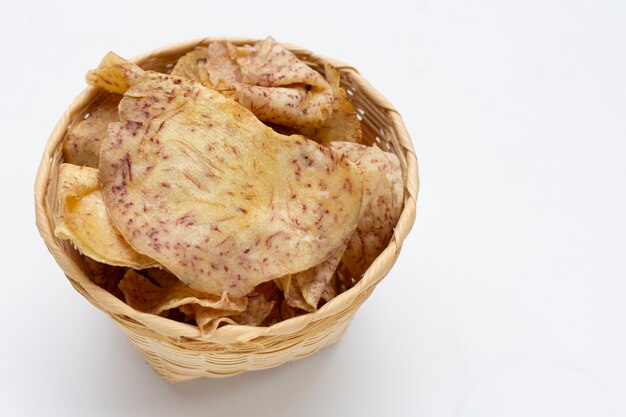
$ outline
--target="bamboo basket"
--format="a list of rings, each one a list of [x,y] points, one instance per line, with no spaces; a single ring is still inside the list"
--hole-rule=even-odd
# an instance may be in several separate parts
[[[91,303],[114,320],[160,376],[167,381],[176,382],[199,377],[224,377],[251,370],[265,369],[307,356],[339,340],[359,306],[368,298],[376,286],[388,273],[399,255],[402,243],[414,223],[418,183],[417,161],[411,141],[399,113],[354,68],[336,60],[318,55],[293,45],[283,44],[317,71],[323,71],[324,62],[329,62],[341,73],[342,85],[348,92],[362,122],[364,141],[395,153],[399,157],[405,180],[404,208],[387,248],[372,264],[358,283],[323,306],[318,311],[289,319],[268,327],[229,325],[218,328],[211,336],[203,337],[196,326],[137,311],[91,281],[86,272],[83,258],[68,241],[54,238],[56,199],[55,192],[59,166],[62,161],[61,144],[69,125],[84,114],[101,93],[97,88],[87,88],[75,99],[58,122],[49,139],[40,164],[35,185],[36,223],[45,243],[74,288]],[[171,67],[181,55],[196,47],[219,38],[205,38],[165,47],[132,59],[145,69],[164,71]],[[226,39],[240,45],[254,42],[254,39]]]

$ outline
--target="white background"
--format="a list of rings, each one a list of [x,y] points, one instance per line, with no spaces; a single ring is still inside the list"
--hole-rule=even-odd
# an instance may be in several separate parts
[[[0,19],[1,64],[0,129],[2,141],[0,243],[2,274],[0,281],[0,415],[77,415],[428,416],[625,416],[626,410],[626,3],[622,1],[428,1],[396,3],[386,0],[371,3],[297,2],[150,2],[152,6],[110,1],[92,2],[3,3]],[[47,138],[61,114],[84,85],[83,76],[110,49],[127,58],[172,42],[206,36],[235,35],[261,37],[269,35],[345,61],[354,66],[400,110],[414,141],[420,164],[421,184],[416,223],[396,266],[358,313],[342,342],[310,358],[275,369],[221,380],[198,380],[171,386],[161,381],[111,321],[74,291],[48,253],[34,226],[33,190],[36,169]]]

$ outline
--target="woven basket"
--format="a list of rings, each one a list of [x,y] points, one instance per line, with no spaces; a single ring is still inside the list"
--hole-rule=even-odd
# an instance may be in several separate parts
[[[418,187],[417,161],[410,139],[399,114],[355,69],[336,60],[320,56],[293,45],[284,45],[315,69],[323,72],[323,64],[328,61],[340,71],[343,85],[348,92],[362,122],[364,141],[395,153],[399,158],[405,178],[404,208],[388,247],[373,263],[359,282],[352,288],[333,299],[315,312],[292,318],[268,327],[225,325],[208,337],[203,337],[197,327],[158,316],[137,311],[92,282],[86,274],[83,258],[68,241],[59,240],[54,237],[56,201],[56,186],[59,165],[63,162],[61,145],[68,126],[85,113],[102,92],[96,88],[87,88],[73,102],[58,123],[48,140],[35,183],[36,223],[48,248],[76,290],[115,321],[161,377],[170,382],[174,382],[200,377],[224,377],[250,370],[265,369],[307,356],[339,340],[359,306],[365,301],[391,268],[399,254],[403,240],[413,225]],[[218,39],[206,38],[165,47],[132,60],[145,69],[164,71],[171,67],[181,55],[196,47]],[[255,42],[255,39],[228,39],[239,45]]]

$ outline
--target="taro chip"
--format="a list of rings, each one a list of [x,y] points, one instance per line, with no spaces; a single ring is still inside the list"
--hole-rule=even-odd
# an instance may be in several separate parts
[[[85,117],[75,122],[69,129],[63,143],[63,154],[66,162],[76,165],[82,165],[95,168],[98,168],[101,144],[107,130],[109,123],[119,121],[118,110],[118,106],[121,96],[116,94],[108,94],[87,113]]]
[[[178,68],[173,74],[192,79],[219,91],[226,96],[234,99],[250,110],[262,121],[294,128],[308,128],[322,127],[333,111],[334,101],[333,87],[318,73],[269,36],[268,38],[252,46],[238,47],[229,42],[221,41],[211,42],[205,50],[206,56],[199,52],[193,51],[179,59]],[[198,56],[208,59],[198,61]]]
[[[242,104],[253,111],[259,119],[292,127],[313,127],[320,126],[332,114],[333,98],[332,89],[326,80],[318,73],[273,39],[269,37],[254,47],[250,53],[236,58],[241,70],[241,83],[235,84],[236,94],[236,99]]]
[[[185,314],[185,316],[193,320],[200,330],[202,335],[206,337],[217,329],[222,324],[237,324],[229,316],[239,314],[234,311],[217,310],[212,308],[202,306],[195,304],[187,304],[179,307],[179,310]]]
[[[400,164],[396,155],[381,150],[375,146],[370,147],[360,144],[344,142],[333,142],[330,146],[331,150],[341,156],[355,163],[363,177],[364,184],[363,199],[356,231],[352,235],[342,261],[354,277],[360,278],[377,256],[386,248],[402,210],[404,184]]]
[[[315,267],[305,271],[294,274],[293,277],[297,283],[309,308],[302,308],[308,311],[316,310],[325,288],[332,278],[348,244],[344,244],[328,259]]]
[[[172,70],[170,75],[182,77],[197,81],[205,85],[210,85],[209,73],[206,67],[207,59],[207,48],[201,48],[199,49],[195,49],[180,58]]]
[[[348,244],[344,244],[328,259],[316,266],[305,271],[300,272],[280,279],[286,301],[290,306],[310,312],[315,311],[317,308],[321,298],[333,276]]]
[[[232,317],[233,321],[241,325],[258,326],[262,324],[272,311],[275,303],[267,300],[262,295],[258,295],[253,297],[248,297],[248,307],[244,312]]]
[[[231,313],[244,312],[248,301],[244,298],[238,299],[231,299],[225,294],[218,296],[199,292],[188,287],[174,276],[164,271],[151,270],[141,274],[133,270],[128,270],[120,283],[119,287],[125,295],[126,303],[137,310],[158,315],[165,311],[179,307],[183,305],[193,304],[198,306]]]
[[[157,265],[154,260],[135,251],[109,221],[98,176],[98,170],[90,167],[84,167],[68,164],[61,164],[59,172],[58,188],[57,192],[58,200],[57,222],[54,233],[57,238],[71,240],[80,252],[96,261],[110,265],[131,267],[137,269],[152,267]]]
[[[112,93],[123,94],[127,91],[133,81],[144,72],[139,66],[124,59],[110,51],[103,59],[99,67],[95,70],[89,71],[86,77],[86,81],[90,85],[101,88]]]
[[[270,325],[280,320],[279,300],[280,292],[273,282],[268,282],[259,285],[246,297],[247,303],[245,311],[241,312],[215,309],[195,304],[188,304],[180,306],[179,310],[184,313],[187,320],[195,321],[196,325],[200,328],[202,334],[206,336],[217,328],[220,324],[234,324],[255,326],[266,325]]]
[[[362,139],[362,134],[360,122],[357,116],[345,90],[340,85],[340,73],[333,67],[329,64],[325,64],[325,70],[326,78],[330,84],[333,90],[334,98],[333,111],[331,116],[325,121],[324,125],[318,128],[306,128],[302,129],[302,133],[309,138],[327,146],[334,141],[342,141],[360,143]]]
[[[362,195],[362,177],[352,163],[333,154],[329,149],[298,135],[286,136],[277,133],[262,123],[248,110],[218,93],[186,79],[148,71],[139,76],[133,73],[128,82],[131,86],[120,104],[120,123],[111,124],[104,143],[100,163],[100,178],[110,219],[134,249],[151,257],[186,283],[199,291],[220,295],[224,292],[235,298],[248,294],[258,284],[313,267],[332,256],[355,229]],[[108,78],[121,78],[128,72],[117,64],[108,68],[106,62],[96,71],[109,74]],[[117,70],[123,74],[111,74]]]
[[[284,294],[285,302],[290,306],[296,308],[305,309],[311,311],[311,307],[307,303],[302,294],[302,290],[299,286],[297,281],[293,278],[292,274],[277,280],[279,286],[282,290]]]

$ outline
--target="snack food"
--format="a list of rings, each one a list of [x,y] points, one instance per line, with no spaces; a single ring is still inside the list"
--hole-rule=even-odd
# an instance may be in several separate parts
[[[249,111],[218,93],[185,79],[152,72],[146,72],[127,81],[130,87],[120,104],[120,123],[111,123],[103,145],[100,164],[100,179],[110,219],[132,247],[156,260],[185,283],[201,291],[238,297],[248,294],[259,283],[317,266],[334,253],[356,226],[362,194],[362,179],[352,164],[333,155],[330,150],[301,136],[283,136],[266,127]],[[114,71],[106,66],[100,70],[107,72]]]
[[[301,61],[293,54],[270,37],[263,41],[251,46],[238,47],[226,41],[213,42],[208,45],[206,68],[209,74],[210,86],[226,95],[233,98],[250,110],[261,120],[291,127],[320,127],[332,112],[333,100],[333,91],[328,81]]]
[[[361,143],[362,137],[362,133],[360,123],[346,92],[340,85],[340,75],[337,70],[327,63],[324,67],[326,77],[332,88],[334,99],[332,113],[322,126],[315,128],[305,128],[301,129],[301,133],[310,138],[328,147],[331,142],[338,141]]]
[[[127,268],[121,276],[116,294],[135,310],[196,324],[206,336],[223,324],[267,325],[314,310],[352,286],[390,238],[399,210],[397,188],[403,184],[397,161],[380,150],[355,143],[336,143],[337,138],[356,143],[361,140],[360,125],[348,96],[340,86],[338,72],[328,64],[319,74],[270,38],[255,45],[235,47],[227,42],[215,42],[182,56],[169,74],[146,71],[110,52],[87,78],[88,82],[113,94],[123,94],[116,114],[92,130],[103,139],[97,169],[65,164],[61,169],[59,195],[59,237],[71,240],[86,255],[102,263]],[[89,114],[112,113],[103,100]],[[319,144],[299,134],[286,135],[278,132],[303,132]],[[87,237],[96,235],[97,249]],[[99,285],[111,289],[111,284],[99,280]],[[68,173],[76,173],[71,181],[67,181]]]
[[[65,161],[71,164],[98,168],[101,145],[103,139],[106,134],[108,124],[119,120],[118,111],[118,107],[121,96],[117,94],[106,94],[98,103],[96,107],[73,125],[69,129],[63,143],[63,152]]]
[[[108,218],[102,192],[99,181],[97,169],[69,164],[62,164],[59,171],[57,224],[54,232],[56,236],[62,239],[70,239],[83,254],[99,262],[111,265],[129,267],[139,269],[152,267],[158,265],[154,260],[135,251],[111,224]]]
[[[359,121],[345,91],[340,85],[340,74],[329,63],[323,68],[326,80],[270,37],[251,46],[239,47],[227,41],[212,42],[206,47],[196,49],[181,57],[172,71],[172,75],[188,78],[199,82],[208,87],[213,88],[230,98],[234,99],[249,109],[260,119],[266,122],[270,122],[281,130],[295,129],[309,138],[327,146],[333,141],[360,142],[362,135]]]
[[[347,243],[344,243],[332,254],[323,262],[311,268],[280,279],[280,284],[285,296],[286,301],[289,306],[307,311],[312,311],[316,310],[324,291],[328,286],[347,247]]]
[[[135,270],[129,269],[119,284],[120,288],[124,294],[127,303],[138,310],[155,314],[159,314],[184,305],[194,304],[203,307],[223,311],[229,313],[224,315],[236,314],[245,311],[247,304],[247,298],[231,299],[225,294],[218,296],[194,290],[187,286],[171,274],[158,269],[148,270],[141,274]]]
[[[393,232],[393,228],[397,222],[402,210],[404,184],[399,160],[395,155],[381,150],[375,145],[369,147],[361,144],[345,142],[332,142],[329,147],[337,154],[350,160],[356,164],[363,178],[364,187],[362,204],[356,231],[352,234],[345,253],[342,258],[342,262],[354,277],[360,277],[386,246]]]

